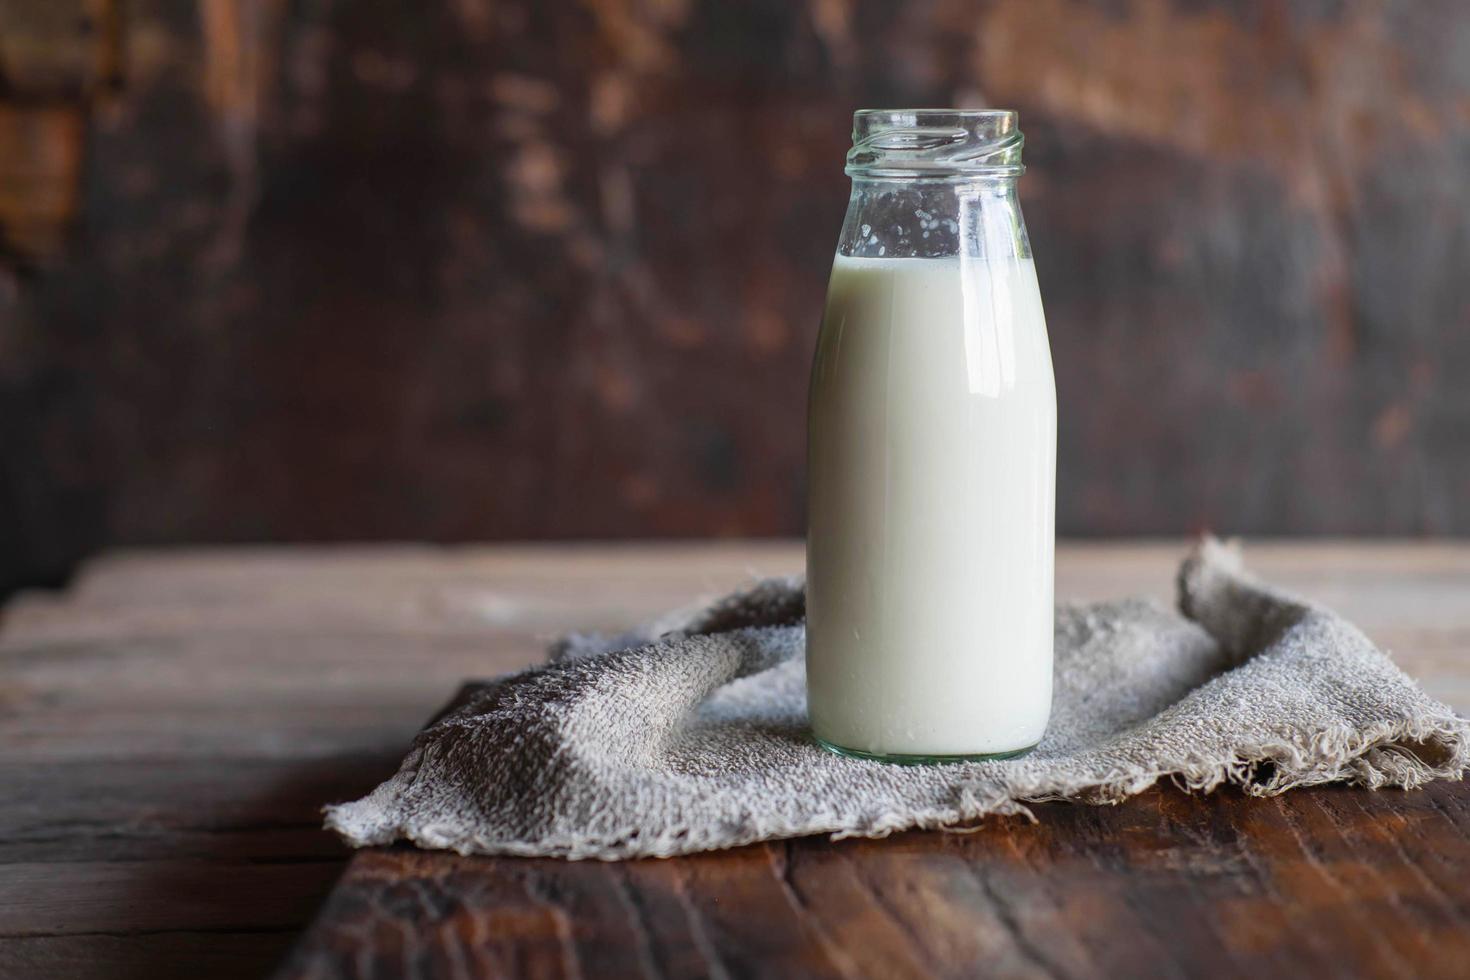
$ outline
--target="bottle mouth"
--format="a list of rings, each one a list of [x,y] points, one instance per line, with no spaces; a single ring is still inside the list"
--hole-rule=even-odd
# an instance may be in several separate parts
[[[1017,177],[1025,171],[1020,159],[1025,138],[1018,127],[1017,113],[1009,110],[932,109],[862,109],[854,113],[852,144],[846,160],[846,173],[856,177],[903,179],[939,178],[960,176]]]

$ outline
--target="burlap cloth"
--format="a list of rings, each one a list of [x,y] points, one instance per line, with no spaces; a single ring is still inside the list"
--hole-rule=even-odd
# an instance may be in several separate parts
[[[1243,572],[1237,551],[1206,539],[1179,572],[1179,612],[1143,599],[1057,608],[1056,679],[1053,721],[1040,747],[1019,760],[932,766],[902,766],[836,757],[815,746],[805,726],[801,581],[770,579],[684,619],[617,638],[574,636],[557,644],[547,665],[467,687],[456,704],[419,736],[397,774],[364,799],[328,808],[327,825],[356,847],[407,839],[421,846],[473,853],[611,859],[675,855],[797,835],[878,836],[908,828],[958,827],[986,815],[1027,813],[1026,803],[1054,800],[1116,802],[1167,777],[1189,790],[1208,791],[1228,782],[1258,796],[1336,780],[1370,788],[1413,787],[1435,778],[1459,778],[1470,762],[1470,725],[1427,695],[1355,627],[1334,613],[1265,585]]]

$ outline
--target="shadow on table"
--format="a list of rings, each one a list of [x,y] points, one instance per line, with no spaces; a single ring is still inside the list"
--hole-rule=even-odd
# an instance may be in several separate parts
[[[140,863],[125,892],[145,926],[127,934],[93,937],[113,947],[106,951],[110,977],[138,980],[172,977],[255,978],[270,975],[317,912],[341,874],[352,852],[322,827],[320,809],[325,804],[362,796],[393,772],[401,760],[402,746],[310,759],[220,759],[215,764],[228,774],[203,775],[200,794],[191,802],[185,785],[174,798],[173,811],[157,815],[181,841],[176,858]]]

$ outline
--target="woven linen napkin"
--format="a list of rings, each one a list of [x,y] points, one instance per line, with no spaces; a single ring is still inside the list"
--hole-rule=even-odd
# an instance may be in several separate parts
[[[327,808],[327,825],[355,847],[399,841],[469,853],[615,859],[682,854],[810,833],[878,837],[902,829],[956,827],[986,815],[1028,813],[1026,803],[1053,800],[1116,802],[1165,778],[1201,792],[1228,783],[1259,796],[1336,780],[1366,787],[1412,787],[1436,778],[1459,778],[1470,763],[1470,725],[1424,692],[1356,628],[1334,613],[1260,583],[1243,571],[1237,550],[1206,538],[1186,560],[1179,573],[1179,612],[1144,599],[1058,607],[1055,626],[1056,680],[1052,725],[1035,752],[1015,760],[910,767],[839,757],[817,747],[807,732],[803,664],[803,592],[800,580],[768,580],[679,621],[615,638],[572,636],[555,646],[550,664],[466,687],[457,701],[419,736],[397,774],[363,799]]]

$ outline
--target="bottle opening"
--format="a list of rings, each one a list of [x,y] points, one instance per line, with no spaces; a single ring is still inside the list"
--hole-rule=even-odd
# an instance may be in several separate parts
[[[1017,113],[1009,110],[913,109],[862,109],[854,114],[852,148],[847,156],[846,173],[858,177],[908,179],[977,176],[1016,177],[1025,171],[1020,161],[1024,138],[1018,127]]]

